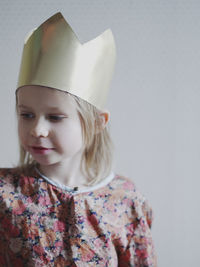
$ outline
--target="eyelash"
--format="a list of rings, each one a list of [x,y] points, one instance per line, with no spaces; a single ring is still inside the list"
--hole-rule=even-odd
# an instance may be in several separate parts
[[[63,119],[65,118],[63,117],[54,115],[50,115],[49,118],[55,122],[58,122],[62,120]],[[24,118],[23,119],[29,120],[27,119],[31,119],[33,118],[28,116],[32,114],[26,113],[21,113],[20,116]]]

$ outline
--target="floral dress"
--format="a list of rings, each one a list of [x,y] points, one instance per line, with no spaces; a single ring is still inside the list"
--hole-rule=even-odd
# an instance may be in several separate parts
[[[126,178],[112,173],[102,182],[95,186],[83,190],[71,189],[63,185],[56,184],[51,180],[41,174],[35,169],[33,173],[29,176],[19,173],[13,168],[0,169],[0,266],[14,266],[18,267],[25,266],[54,266],[65,267],[69,266],[73,267],[77,266],[84,267],[94,266],[109,267],[126,267],[130,266],[135,267],[151,267],[156,266],[156,259],[150,230],[152,221],[152,211],[144,198],[136,188],[133,182]]]

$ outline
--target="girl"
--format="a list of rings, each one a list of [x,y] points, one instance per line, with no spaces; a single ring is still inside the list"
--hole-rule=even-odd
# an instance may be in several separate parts
[[[109,29],[96,38],[84,44],[80,43],[74,33],[61,14],[57,13],[28,35],[25,41],[16,95],[16,111],[18,122],[18,131],[20,147],[20,161],[18,166],[14,168],[5,168],[0,170],[0,266],[106,266],[110,267],[121,266],[156,266],[156,262],[150,229],[152,221],[152,212],[145,199],[137,190],[132,182],[126,178],[112,173],[112,145],[108,130],[109,112],[104,109],[105,102],[115,62],[115,45],[112,33]]]

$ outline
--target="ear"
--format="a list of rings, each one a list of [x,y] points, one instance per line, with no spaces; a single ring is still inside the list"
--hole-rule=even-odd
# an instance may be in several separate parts
[[[110,119],[110,112],[106,110],[107,111],[100,111],[99,115],[100,117],[100,123],[97,128],[97,132],[95,133],[99,133],[100,132],[105,128],[108,123]]]

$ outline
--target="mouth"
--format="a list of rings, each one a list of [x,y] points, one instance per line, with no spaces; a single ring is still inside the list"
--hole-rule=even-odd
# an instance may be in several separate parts
[[[46,154],[53,150],[53,148],[49,148],[38,146],[31,146],[31,150],[33,153],[40,154]]]
[[[43,150],[48,150],[52,148],[47,148],[39,146],[40,147],[34,146],[31,147],[34,149]]]

